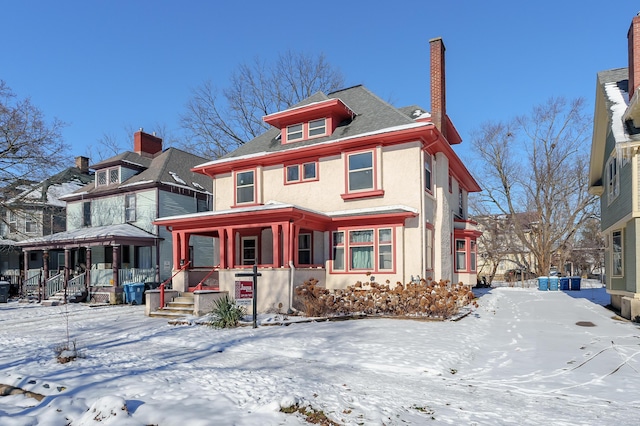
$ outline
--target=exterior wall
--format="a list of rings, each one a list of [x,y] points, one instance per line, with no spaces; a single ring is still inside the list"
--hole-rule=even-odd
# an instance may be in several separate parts
[[[610,132],[607,139],[604,163],[602,163],[604,192],[600,198],[601,214],[601,229],[606,230],[632,212],[632,193],[633,189],[632,180],[632,161],[628,161],[624,166],[620,161],[618,171],[619,187],[620,191],[618,196],[609,204],[607,192],[607,174],[606,165],[609,158],[614,149],[614,144],[611,142],[613,138]]]
[[[435,176],[436,186],[434,190],[437,202],[436,207],[434,241],[434,270],[433,277],[436,281],[441,279],[448,280],[452,280],[453,262],[452,240],[453,234],[453,216],[451,212],[450,202],[451,196],[448,186],[449,176],[449,164],[448,159],[443,153],[438,153],[436,156]]]

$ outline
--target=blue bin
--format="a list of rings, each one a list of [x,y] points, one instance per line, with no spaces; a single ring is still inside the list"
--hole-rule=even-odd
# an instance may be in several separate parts
[[[559,277],[557,276],[550,276],[549,279],[549,290],[556,291],[559,289]]]
[[[570,281],[569,277],[561,277],[559,280],[560,290],[567,291],[565,290],[569,290],[570,286]]]
[[[580,290],[581,281],[581,277],[570,277],[570,290]]]
[[[144,283],[132,283],[128,284],[123,285],[125,297],[125,302],[129,304],[137,305],[141,305],[143,300],[144,287],[145,287]]]
[[[549,288],[549,277],[538,277],[538,289],[542,291],[547,291]]]

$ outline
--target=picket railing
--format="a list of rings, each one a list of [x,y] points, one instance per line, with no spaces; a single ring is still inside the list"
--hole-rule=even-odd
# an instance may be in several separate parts
[[[86,272],[81,274],[74,277],[67,282],[67,294],[70,296],[80,294],[86,290],[85,283],[86,276]]]
[[[49,298],[56,293],[61,292],[64,288],[64,274],[60,273],[50,278],[46,281],[45,290],[46,288],[45,295],[45,299]]]

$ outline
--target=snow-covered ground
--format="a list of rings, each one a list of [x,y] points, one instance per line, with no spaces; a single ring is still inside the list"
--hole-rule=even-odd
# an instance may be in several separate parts
[[[324,415],[339,425],[413,425],[432,424],[479,425],[511,424],[516,425],[633,425],[640,419],[640,331],[637,324],[618,319],[601,305],[607,304],[606,292],[596,283],[583,282],[581,292],[544,292],[519,286],[479,290],[479,308],[460,320],[443,322],[387,319],[366,319],[218,330],[202,326],[172,326],[162,319],[144,317],[142,306],[93,307],[78,305],[47,307],[10,302],[0,305],[0,385],[10,385],[46,396],[40,401],[22,394],[0,397],[0,425],[307,425],[302,415],[282,413],[279,408],[297,404]],[[53,351],[66,341],[67,322],[71,341],[75,342],[82,357],[65,365],[57,362]]]

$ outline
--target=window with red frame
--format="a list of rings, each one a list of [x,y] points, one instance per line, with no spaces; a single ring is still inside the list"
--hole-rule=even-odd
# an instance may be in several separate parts
[[[292,165],[286,167],[286,183],[297,183],[307,181],[315,180],[317,177],[317,164],[318,163],[314,162]]]
[[[240,172],[236,174],[236,204],[255,203],[255,171],[246,171],[244,172]]]

